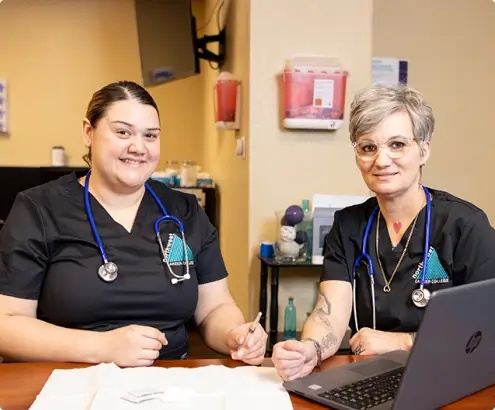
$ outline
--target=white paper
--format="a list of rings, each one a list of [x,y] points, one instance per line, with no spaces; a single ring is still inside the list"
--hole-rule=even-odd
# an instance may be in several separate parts
[[[29,410],[106,410],[110,409],[129,410],[247,410],[289,410],[293,409],[290,398],[274,368],[264,367],[245,366],[234,368],[213,365],[196,368],[168,368],[150,367],[122,369],[113,364],[102,364],[82,369],[54,370],[40,393]],[[123,396],[140,389],[161,392],[159,398],[136,403],[122,399]]]
[[[401,82],[407,82],[408,71],[406,61],[395,58],[374,57],[372,60],[372,84],[380,84],[386,86],[394,86]],[[403,67],[401,68],[401,63]]]

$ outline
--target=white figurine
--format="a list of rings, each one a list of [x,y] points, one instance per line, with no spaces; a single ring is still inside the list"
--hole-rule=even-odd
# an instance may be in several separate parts
[[[295,241],[296,237],[296,231],[295,227],[289,226],[282,226],[281,229],[280,236],[282,240],[286,242]]]
[[[296,231],[295,227],[285,225],[281,226],[280,233],[280,239],[277,243],[278,249],[280,253],[283,257],[291,258],[295,259],[299,257],[301,248],[302,245],[299,244],[295,241],[296,237]]]

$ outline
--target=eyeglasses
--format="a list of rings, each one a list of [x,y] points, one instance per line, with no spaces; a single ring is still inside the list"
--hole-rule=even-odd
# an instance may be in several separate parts
[[[414,138],[395,137],[383,144],[378,144],[372,141],[366,140],[359,141],[352,143],[352,145],[358,158],[364,161],[371,161],[376,159],[379,153],[382,148],[386,149],[386,154],[392,159],[398,159],[406,155],[410,147],[415,140]]]

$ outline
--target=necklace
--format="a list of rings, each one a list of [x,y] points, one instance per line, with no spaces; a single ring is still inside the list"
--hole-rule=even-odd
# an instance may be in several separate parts
[[[385,284],[382,290],[386,293],[390,293],[391,289],[390,285],[405,255],[409,245],[419,214],[417,214],[414,220],[410,231],[408,237],[406,244],[397,264],[396,265],[389,280],[387,280],[380,258],[379,253],[379,233],[381,212],[379,211],[378,213],[375,240],[376,250],[376,254],[379,264],[380,268]]]

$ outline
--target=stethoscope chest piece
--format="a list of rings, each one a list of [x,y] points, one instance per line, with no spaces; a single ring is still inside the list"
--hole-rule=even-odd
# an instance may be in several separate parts
[[[431,296],[431,294],[429,290],[424,288],[421,288],[414,290],[412,294],[412,300],[415,306],[419,308],[424,308],[428,303]]]
[[[106,262],[100,266],[98,270],[98,274],[103,281],[108,282],[112,282],[117,278],[118,274],[118,268],[116,264],[112,262]]]

